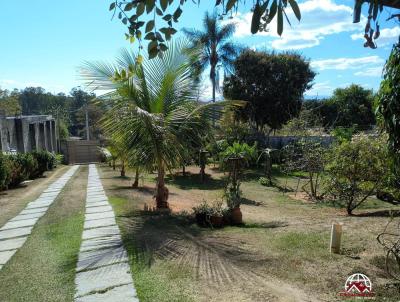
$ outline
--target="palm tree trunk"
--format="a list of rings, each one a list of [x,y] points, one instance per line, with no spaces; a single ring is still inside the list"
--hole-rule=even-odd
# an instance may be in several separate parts
[[[136,168],[135,175],[135,179],[133,184],[132,185],[133,188],[138,188],[139,182],[139,170],[140,169]]]
[[[216,78],[215,67],[212,63],[211,65],[210,78],[211,78],[212,86],[212,102],[215,103],[216,99]],[[213,122],[213,126],[215,126],[215,118],[213,115],[212,120]]]
[[[167,187],[165,185],[165,172],[163,164],[162,163],[158,165],[158,174],[156,192],[156,197],[155,195],[157,209],[167,209],[169,208],[168,199],[169,192]]]

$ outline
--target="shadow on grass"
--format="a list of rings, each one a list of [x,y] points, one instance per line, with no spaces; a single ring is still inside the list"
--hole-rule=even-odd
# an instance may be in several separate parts
[[[238,226],[236,227],[243,228],[258,229],[256,228],[264,229],[271,229],[283,227],[289,226],[287,225],[289,224],[283,221],[270,221],[272,222],[264,223],[246,223]]]
[[[210,190],[221,189],[225,187],[226,183],[225,179],[217,179],[213,178],[207,173],[204,182],[202,182],[200,174],[193,174],[186,171],[186,176],[181,175],[167,176],[166,179],[166,183],[174,185],[182,189],[191,189]]]
[[[380,210],[378,211],[372,211],[354,214],[351,216],[358,217],[400,217],[400,210]]]

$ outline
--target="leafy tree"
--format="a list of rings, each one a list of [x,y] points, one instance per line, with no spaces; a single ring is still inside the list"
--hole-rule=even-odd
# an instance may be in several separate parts
[[[144,60],[143,64],[136,64],[135,54],[124,50],[117,61],[117,65],[111,65],[104,63],[88,63],[83,69],[83,76],[87,79],[89,86],[110,91],[102,99],[110,101],[110,109],[106,115],[104,126],[107,134],[117,137],[126,143],[132,155],[141,163],[146,163],[146,167],[150,170],[156,167],[158,176],[155,196],[157,208],[168,208],[168,198],[169,192],[165,184],[165,171],[180,165],[187,142],[193,142],[200,141],[209,131],[208,123],[204,122],[204,117],[211,105],[200,105],[195,101],[196,84],[192,77],[192,67],[187,56],[181,51],[188,46],[180,41],[169,45],[169,50],[164,53],[163,59]]]
[[[235,71],[233,75],[224,81],[224,96],[230,99],[237,99],[247,101],[248,105],[245,110],[244,115],[259,131],[263,131],[266,125],[271,129],[278,129],[293,117],[297,116],[300,111],[304,92],[311,87],[311,82],[314,78],[315,74],[310,68],[310,64],[301,56],[295,53],[285,53],[279,54],[262,52],[250,50],[245,50],[236,60],[234,64]]]
[[[354,125],[357,125],[363,128],[369,127],[375,123],[375,119],[373,111],[373,92],[358,85],[353,84],[345,88],[338,88],[334,90],[333,95],[330,102],[335,106],[337,111],[335,121],[332,122],[331,126],[335,126],[350,127]]]
[[[11,92],[11,93],[7,90],[1,90],[0,88],[0,111],[3,111],[5,115],[9,116],[21,114],[21,107],[18,101],[18,92],[16,91]]]
[[[71,98],[69,107],[70,115],[70,119],[71,121],[69,130],[72,135],[77,136],[81,135],[85,130],[86,126],[85,111],[87,107],[90,113],[90,108],[91,101],[95,98],[95,94],[86,92],[80,87],[75,87],[70,91]],[[99,115],[95,112],[97,108],[91,107],[93,115],[91,116],[96,115],[97,118]]]
[[[394,45],[392,51],[384,69],[384,78],[381,83],[377,98],[378,98],[378,112],[383,116],[383,126],[389,135],[389,147],[398,159],[400,156],[400,92],[400,41]],[[399,161],[399,168],[400,166],[400,159]]]
[[[330,177],[329,182],[329,191],[344,204],[349,215],[380,187],[384,183],[386,174],[388,169],[387,150],[386,146],[380,140],[364,136],[355,137],[350,141],[345,141],[337,145],[331,150],[327,167],[327,171]]]
[[[196,49],[200,49],[200,58],[196,58],[196,68],[199,75],[207,68],[210,67],[210,78],[212,85],[212,101],[215,102],[215,95],[219,77],[219,68],[221,65],[225,72],[230,73],[232,69],[233,62],[239,51],[238,46],[229,41],[235,30],[235,25],[231,23],[230,24],[220,25],[216,14],[210,15],[206,11],[203,21],[203,32],[195,29],[184,29],[184,32],[192,43],[191,48]],[[197,51],[195,56],[198,56]]]
[[[117,15],[124,25],[128,27],[128,32],[125,37],[132,42],[137,38],[142,48],[141,40],[148,40],[148,50],[149,58],[153,58],[164,51],[166,51],[168,47],[164,40],[170,40],[172,36],[178,31],[172,26],[177,23],[183,11],[183,7],[187,0],[162,0],[158,1],[154,0],[116,0],[111,2],[109,9],[113,11],[113,15]],[[277,18],[277,31],[280,36],[283,31],[284,15],[289,24],[291,24],[286,14],[286,9],[290,7],[299,21],[302,17],[296,0],[275,0],[271,1],[267,0],[252,1],[226,0],[228,1],[215,0],[215,7],[220,9],[221,12],[220,17],[231,15],[238,10],[240,5],[246,6],[251,1],[251,10],[253,14],[250,31],[254,34],[260,31],[265,31],[269,30],[267,27],[274,18]],[[143,20],[145,13],[153,17],[145,21]],[[199,4],[201,0],[191,0],[195,4]],[[159,22],[163,22],[164,26],[160,25]]]

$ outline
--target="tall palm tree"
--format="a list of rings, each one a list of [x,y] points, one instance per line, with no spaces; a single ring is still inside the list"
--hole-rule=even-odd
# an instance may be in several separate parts
[[[157,169],[157,180],[155,196],[157,208],[168,208],[168,190],[165,185],[165,175],[166,171],[178,166],[184,156],[186,144],[200,142],[202,137],[206,136],[209,130],[208,115],[214,111],[209,109],[211,105],[201,105],[196,102],[196,83],[193,79],[192,65],[184,51],[188,45],[181,40],[169,45],[169,49],[164,53],[163,58],[145,59],[142,64],[136,63],[135,54],[126,50],[122,51],[115,65],[100,62],[86,63],[82,69],[82,75],[88,86],[98,90],[103,90],[107,91],[101,98],[109,103],[109,109],[103,120],[105,131],[110,136],[117,137],[126,143],[129,155],[149,170]]]
[[[221,65],[225,72],[230,73],[232,72],[233,62],[239,52],[240,48],[236,45],[229,41],[235,31],[235,24],[231,23],[221,25],[216,14],[210,14],[206,11],[203,21],[203,32],[195,29],[184,29],[183,31],[190,40],[192,49],[201,49],[200,56],[197,60],[196,64],[198,75],[199,75],[209,67],[210,69],[210,78],[212,86],[212,99],[215,103],[215,95],[218,82],[218,69]]]

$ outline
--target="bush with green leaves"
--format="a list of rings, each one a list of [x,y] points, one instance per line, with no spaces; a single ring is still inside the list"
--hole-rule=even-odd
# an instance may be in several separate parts
[[[244,164],[249,165],[255,164],[257,160],[257,143],[255,143],[251,146],[246,143],[240,143],[236,142],[231,145],[227,147],[224,151],[220,153],[220,157],[222,161],[222,166],[225,167],[228,160],[228,159],[235,158],[242,158]]]
[[[7,189],[9,183],[10,173],[10,167],[9,162],[6,156],[1,153],[0,154],[0,191],[6,189]]]
[[[16,187],[22,182],[29,179],[33,178],[37,175],[38,167],[38,163],[35,157],[30,153],[19,153],[21,154],[9,155],[7,156],[9,164],[10,170],[10,174],[8,182],[8,187]]]
[[[38,166],[36,173],[32,176],[36,177],[40,177],[44,174],[43,173],[54,168],[56,164],[56,160],[55,156],[51,153],[46,151],[35,151],[31,153],[33,157],[37,160]]]
[[[349,215],[372,195],[382,186],[386,178],[389,165],[387,147],[385,143],[380,139],[363,135],[364,136],[356,136],[350,141],[346,141],[336,145],[332,149],[329,155],[329,161],[326,167],[329,177],[329,182],[328,189],[331,194],[339,203],[345,207]]]

